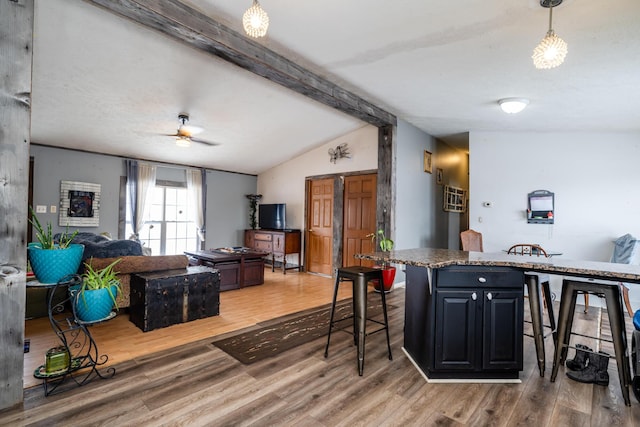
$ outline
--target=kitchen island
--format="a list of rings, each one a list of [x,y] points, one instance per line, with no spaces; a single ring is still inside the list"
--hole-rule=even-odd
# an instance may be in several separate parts
[[[463,381],[517,381],[519,372],[522,368],[522,334],[524,273],[529,271],[567,276],[640,283],[640,266],[634,265],[574,260],[563,258],[545,258],[518,256],[502,253],[470,252],[454,250],[421,248],[378,253],[360,254],[356,258],[406,265],[406,286],[404,350],[414,364],[428,380]],[[540,295],[529,295],[539,300]],[[544,352],[543,345],[539,351]]]

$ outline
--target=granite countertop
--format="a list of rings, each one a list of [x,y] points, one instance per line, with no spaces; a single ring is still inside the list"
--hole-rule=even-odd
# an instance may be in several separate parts
[[[453,265],[469,265],[484,266],[513,267],[536,272],[610,280],[640,283],[640,265],[634,265],[592,261],[572,260],[561,256],[549,258],[532,256],[512,255],[500,252],[471,252],[456,250],[424,248],[397,250],[386,253],[380,252],[361,254],[357,254],[355,258],[431,268],[440,268]]]

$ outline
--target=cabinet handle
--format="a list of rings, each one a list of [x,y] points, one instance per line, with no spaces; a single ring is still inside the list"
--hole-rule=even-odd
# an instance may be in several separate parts
[[[477,296],[476,292],[473,292],[471,296],[472,300],[475,300],[473,301],[477,300]]]
[[[492,299],[492,293],[489,292],[487,295],[487,298],[490,302]]]
[[[481,283],[486,283],[486,278],[482,277],[479,277],[478,280]]]

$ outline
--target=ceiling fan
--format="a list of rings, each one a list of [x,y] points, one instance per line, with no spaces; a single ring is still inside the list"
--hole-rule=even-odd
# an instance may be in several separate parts
[[[219,143],[204,140],[192,137],[204,130],[200,127],[194,126],[188,124],[189,120],[188,114],[184,113],[180,113],[178,117],[180,124],[175,134],[167,134],[167,136],[171,136],[176,138],[176,145],[180,147],[190,147],[192,142],[200,143],[205,145],[214,146],[219,145]]]

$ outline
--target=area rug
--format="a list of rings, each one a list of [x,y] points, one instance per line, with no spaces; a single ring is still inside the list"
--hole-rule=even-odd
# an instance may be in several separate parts
[[[285,351],[323,336],[327,335],[329,326],[330,304],[322,306],[263,322],[239,332],[230,337],[215,341],[212,344],[221,349],[244,364],[251,364],[279,354]],[[352,326],[352,304],[351,299],[337,302],[334,320],[340,323],[334,326],[334,330]],[[369,304],[367,310],[367,317],[372,318],[382,317],[382,303],[376,298],[369,298]],[[387,310],[390,311],[393,306],[387,303]]]

